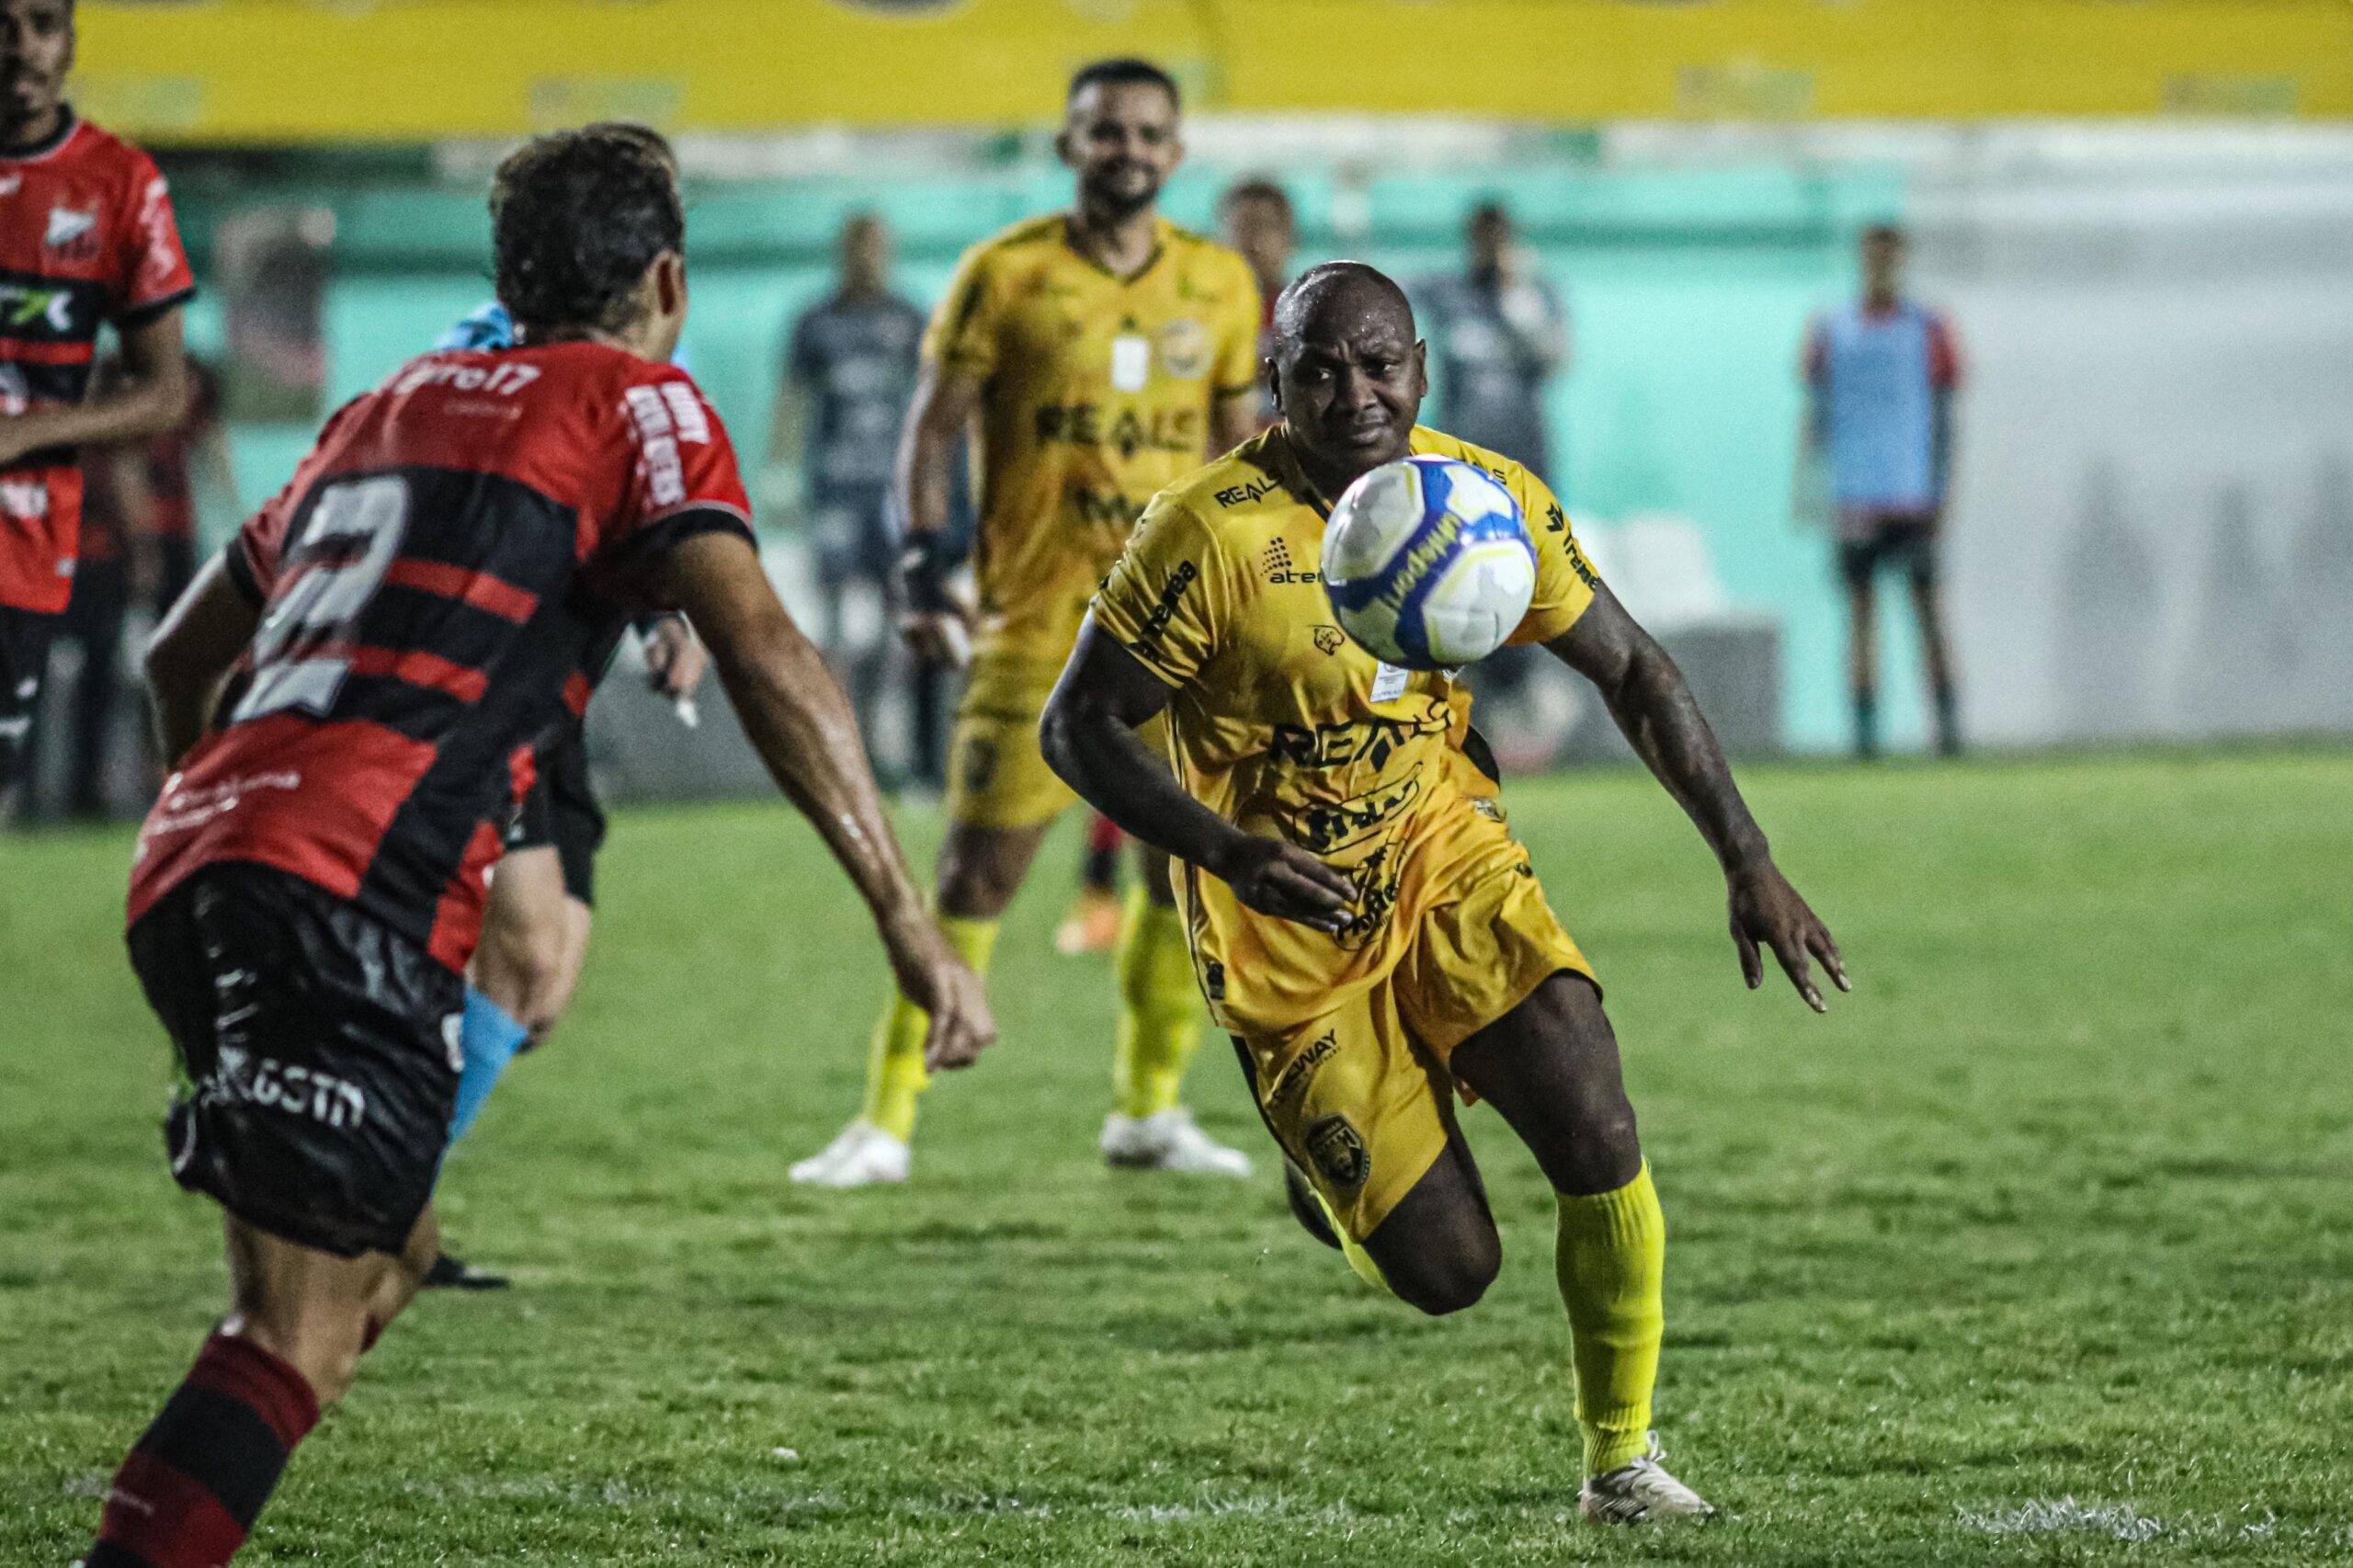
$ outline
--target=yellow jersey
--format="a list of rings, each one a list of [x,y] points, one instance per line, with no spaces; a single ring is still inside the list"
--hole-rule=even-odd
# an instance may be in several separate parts
[[[1235,252],[1160,220],[1151,259],[1131,276],[1116,276],[1073,246],[1064,215],[1022,222],[968,250],[926,334],[925,355],[942,366],[983,379],[974,467],[980,505],[976,556],[981,617],[974,652],[1042,662],[1049,683],[1072,647],[1089,597],[1119,554],[1148,498],[1208,459],[1212,402],[1255,385],[1261,305],[1253,273]]]
[[[1398,910],[1447,881],[1455,845],[1486,844],[1486,835],[1446,832],[1466,812],[1500,823],[1495,779],[1469,753],[1471,693],[1447,671],[1407,671],[1381,664],[1338,628],[1318,575],[1327,508],[1299,470],[1280,425],[1156,495],[1092,607],[1097,624],[1174,689],[1168,713],[1171,762],[1186,792],[1247,833],[1283,839],[1313,852],[1356,884],[1354,920],[1336,936],[1248,912],[1221,881],[1188,867],[1179,889],[1205,993],[1222,1026],[1246,1031],[1318,1016],[1352,990],[1382,981],[1404,955],[1416,912]],[[1458,459],[1491,472],[1518,501],[1538,551],[1537,587],[1513,642],[1547,642],[1570,629],[1592,602],[1597,583],[1558,501],[1541,481],[1507,458],[1418,426],[1410,450]]]

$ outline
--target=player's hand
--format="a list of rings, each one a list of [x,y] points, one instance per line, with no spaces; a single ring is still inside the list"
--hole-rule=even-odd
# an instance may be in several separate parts
[[[951,612],[904,612],[898,620],[902,636],[915,657],[927,665],[961,668],[970,661],[972,617],[970,610],[960,604]]]
[[[1244,905],[1258,913],[1336,933],[1348,926],[1355,888],[1347,878],[1307,851],[1278,840],[1236,832],[1219,854],[1215,863],[1203,867],[1227,883]]]
[[[966,1068],[995,1040],[995,1027],[979,977],[955,954],[934,926],[920,942],[895,944],[892,961],[902,994],[928,1014],[924,1061],[927,1071],[938,1072]]]
[[[644,642],[644,657],[649,678],[657,693],[674,699],[688,696],[698,687],[708,666],[708,654],[683,616],[670,615],[655,621]]]
[[[1819,1014],[1827,1008],[1812,975],[1810,960],[1816,960],[1841,992],[1852,991],[1840,954],[1828,930],[1775,866],[1768,859],[1756,868],[1734,871],[1728,880],[1730,926],[1740,957],[1745,980],[1751,991],[1759,987],[1765,978],[1761,949],[1768,947],[1801,995]]]

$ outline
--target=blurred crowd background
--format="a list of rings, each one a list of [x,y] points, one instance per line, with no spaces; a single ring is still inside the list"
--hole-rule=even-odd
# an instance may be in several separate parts
[[[136,692],[136,642],[188,568],[289,475],[326,411],[434,344],[487,299],[487,171],[519,135],[597,118],[641,119],[673,136],[688,182],[693,310],[684,353],[758,478],[759,529],[773,574],[859,698],[886,778],[935,788],[954,672],[915,670],[892,637],[886,533],[839,501],[893,445],[919,326],[964,245],[1070,196],[1050,144],[1070,69],[1097,55],[1146,54],[1187,85],[1188,157],[1165,202],[1179,223],[1229,233],[1271,278],[1338,255],[1369,259],[1411,284],[1438,381],[1427,419],[1530,462],[1563,494],[1603,574],[1685,663],[1704,707],[1740,753],[1852,751],[1851,596],[1833,497],[1807,450],[1810,340],[1864,295],[1866,235],[1898,231],[1900,287],[1950,335],[1951,469],[1933,555],[1957,688],[1957,741],[1990,749],[2353,730],[2353,17],[2343,0],[83,0],[76,106],[153,150],[167,172],[203,292],[188,317],[207,388],[186,431],[135,452],[89,453],[91,540],[38,727],[41,752],[21,816],[134,814],[153,787]],[[638,682],[613,679],[589,733],[600,781],[620,799],[750,790],[760,775],[720,703],[689,733]],[[1547,662],[1485,668],[1484,726],[1513,767],[1571,765],[1614,755],[1607,716]],[[1938,739],[1907,572],[1877,582],[1878,739],[1899,753]]]

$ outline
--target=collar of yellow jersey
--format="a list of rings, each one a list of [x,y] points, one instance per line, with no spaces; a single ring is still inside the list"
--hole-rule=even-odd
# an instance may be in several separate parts
[[[1169,239],[1175,226],[1166,217],[1155,215],[1153,249],[1143,263],[1134,270],[1124,274],[1115,271],[1075,242],[1072,217],[1065,211],[1061,225],[1062,243],[1068,252],[1086,265],[1123,286],[1134,283],[1152,272],[1169,249]]]
[[[1287,422],[1278,424],[1255,439],[1256,453],[1246,444],[1241,455],[1281,483],[1294,499],[1312,507],[1323,520],[1330,520],[1330,504],[1304,473],[1290,445]],[[1422,455],[1436,450],[1429,429],[1416,423],[1409,435],[1408,455]]]

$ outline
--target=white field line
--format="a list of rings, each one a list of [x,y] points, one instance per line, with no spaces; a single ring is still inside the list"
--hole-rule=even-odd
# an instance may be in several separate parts
[[[2272,1512],[2248,1504],[2234,1515],[2188,1516],[2170,1522],[2142,1513],[2130,1504],[2086,1504],[2069,1495],[2055,1499],[2036,1499],[2013,1506],[1961,1507],[1957,1511],[1961,1524],[1994,1535],[2078,1533],[2103,1535],[2120,1541],[2136,1542],[2162,1540],[2187,1544],[2218,1544],[2232,1540],[2276,1540],[2353,1549],[2353,1523],[2285,1529]]]

